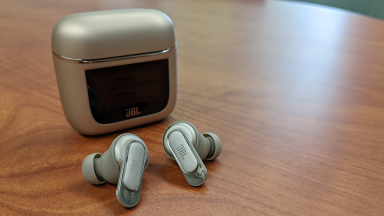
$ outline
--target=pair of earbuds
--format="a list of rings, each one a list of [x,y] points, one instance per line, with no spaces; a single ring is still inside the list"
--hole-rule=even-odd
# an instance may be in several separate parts
[[[90,155],[85,158],[82,165],[82,173],[86,180],[92,184],[97,185],[103,184],[107,182],[117,185],[116,196],[120,204],[126,207],[134,207],[139,201],[142,184],[143,172],[146,168],[149,161],[148,150],[143,140],[134,134],[126,133],[120,135],[113,141],[111,146],[104,154],[96,153]],[[163,136],[162,143],[163,149],[168,157],[176,161],[186,180],[191,186],[198,186],[204,183],[207,176],[207,169],[201,160],[213,160],[218,157],[221,151],[222,147],[221,141],[218,136],[212,133],[200,133],[195,126],[188,122],[184,121],[178,121],[170,125],[166,130]]]

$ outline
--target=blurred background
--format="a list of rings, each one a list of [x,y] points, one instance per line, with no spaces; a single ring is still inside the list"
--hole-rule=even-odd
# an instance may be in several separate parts
[[[347,10],[368,16],[384,20],[384,0],[285,0],[288,1],[296,1],[312,3],[317,4],[334,7]]]

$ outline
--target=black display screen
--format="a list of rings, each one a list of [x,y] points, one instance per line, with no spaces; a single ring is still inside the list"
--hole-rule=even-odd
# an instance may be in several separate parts
[[[110,67],[87,70],[85,71],[88,90],[89,102],[92,114],[95,120],[101,124],[108,124],[157,113],[163,110],[167,105],[169,97],[169,74],[168,59],[160,60]]]

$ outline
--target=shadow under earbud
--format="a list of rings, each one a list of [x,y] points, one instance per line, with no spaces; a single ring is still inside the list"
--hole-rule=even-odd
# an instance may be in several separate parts
[[[221,164],[220,159],[216,159],[212,161],[204,161],[204,165],[205,165],[208,171],[208,173],[212,172],[216,172],[215,171],[220,169],[221,168]]]

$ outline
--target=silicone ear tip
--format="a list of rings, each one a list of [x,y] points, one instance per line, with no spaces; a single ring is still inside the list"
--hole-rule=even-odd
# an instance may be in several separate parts
[[[205,160],[213,160],[217,158],[220,154],[222,149],[222,144],[220,138],[216,135],[212,133],[209,132],[201,134],[205,137],[211,137],[213,139],[214,143],[214,148],[215,146],[214,153],[212,155],[208,155],[206,159],[205,157]]]
[[[100,158],[102,155],[99,153],[95,153],[90,155],[85,158],[82,164],[82,172],[85,179],[90,183],[96,185],[104,184],[107,181],[103,180],[102,181],[96,176],[94,164],[94,159],[96,158]]]

